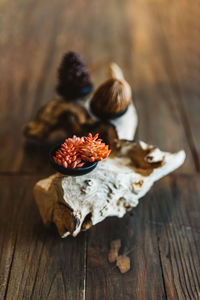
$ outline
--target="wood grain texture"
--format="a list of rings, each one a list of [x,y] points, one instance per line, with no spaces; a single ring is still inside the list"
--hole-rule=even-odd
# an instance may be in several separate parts
[[[199,299],[200,295],[200,276],[198,271],[200,262],[198,253],[200,248],[199,214],[200,203],[196,200],[200,198],[199,197],[200,176],[185,176],[173,177],[168,182],[171,188],[171,193],[165,193],[163,198],[163,187],[156,196],[157,199],[161,199],[160,208],[160,221],[154,221],[159,224],[157,233],[158,237],[158,244],[165,288],[167,299]],[[186,185],[188,189],[184,189]],[[159,198],[160,191],[161,194]]]
[[[164,8],[159,6],[160,1],[129,1],[126,9],[126,13],[128,17],[130,29],[129,32],[132,43],[130,66],[128,69],[129,75],[132,81],[132,85],[135,89],[135,101],[139,116],[139,124],[138,135],[140,138],[157,145],[164,149],[171,149],[171,151],[177,151],[181,146],[187,151],[187,159],[181,171],[192,172],[195,170],[195,163],[193,159],[193,154],[189,144],[187,138],[184,128],[184,120],[182,120],[182,114],[179,103],[179,96],[176,92],[171,78],[171,70],[168,61],[168,54],[165,49],[167,42],[161,28],[162,23],[162,19],[158,18],[157,7],[163,12]]]
[[[198,255],[200,244],[199,217],[200,203],[198,202],[200,190],[200,176],[169,176],[168,177],[160,183],[156,184],[152,192],[147,196],[142,199],[139,205],[131,214],[127,215],[122,219],[109,219],[93,228],[88,233],[87,279],[86,293],[87,299],[102,299],[106,294],[106,299],[145,299],[199,299],[200,291],[200,278],[198,270],[200,266],[199,256]],[[110,241],[121,239],[122,246],[121,253],[127,253],[131,260],[131,270],[122,276],[114,264],[109,264],[107,254],[109,250]],[[97,282],[94,289],[91,282]],[[186,191],[185,186],[189,189]]]
[[[21,176],[15,176],[9,177],[5,176],[0,178],[1,199],[0,206],[0,220],[1,224],[0,229],[1,230],[0,237],[0,279],[1,283],[0,288],[0,299],[56,299],[59,294],[59,299],[82,299],[84,294],[84,272],[86,260],[85,245],[85,237],[84,233],[79,239],[69,239],[63,240],[59,238],[55,229],[46,229],[42,223],[32,195],[32,188],[37,178]]]
[[[2,199],[0,203],[1,221],[1,232],[0,236],[1,252],[0,274],[1,282],[0,296],[9,299],[25,299],[55,299],[58,294],[60,299],[85,299],[99,299],[106,297],[105,299],[164,299],[198,299],[200,290],[198,270],[200,266],[198,255],[200,249],[199,220],[200,203],[196,201],[200,194],[200,176],[183,175],[169,177],[156,185],[151,193],[143,199],[138,207],[122,219],[110,218],[96,226],[88,232],[75,239],[60,240],[54,230],[44,228],[41,223],[40,218],[31,194],[30,189],[37,178],[33,178],[21,176],[1,177],[1,183]],[[120,239],[122,243],[121,254],[125,253],[131,258],[131,270],[122,276],[114,264],[108,264],[108,257],[110,242],[116,239]],[[87,248],[87,266],[86,263],[86,246]],[[85,240],[87,233],[87,245]],[[187,186],[188,190],[183,189]]]
[[[200,171],[200,147],[199,149],[200,136],[197,131],[199,126],[199,114],[200,110],[199,103],[200,91],[199,87],[200,83],[199,77],[200,71],[200,61],[199,57],[200,39],[198,38],[200,29],[199,14],[199,3],[195,2],[192,6],[189,2],[184,0],[178,5],[174,3],[173,10],[171,5],[166,5],[166,9],[164,10],[159,6],[156,7],[156,14],[160,21],[160,26],[163,45],[165,56],[162,60],[166,62],[166,66],[170,75],[170,80],[174,91],[177,96],[178,103],[187,139],[191,149],[197,171]]]
[[[99,1],[79,0],[75,1],[63,0],[42,1],[36,0],[1,0],[0,6],[0,133],[0,299],[114,299],[153,299],[200,299],[199,259],[200,243],[199,203],[200,187],[198,173],[200,169],[199,100],[200,93],[199,74],[200,70],[199,47],[199,17],[200,7],[198,1],[136,0],[121,0]],[[135,102],[140,120],[137,137],[168,151],[186,150],[187,159],[183,167],[173,176],[168,177],[156,185],[135,210],[121,219],[108,219],[75,239],[59,240],[55,229],[44,229],[32,195],[32,187],[37,180],[52,173],[47,156],[51,141],[45,144],[27,144],[22,135],[22,127],[34,117],[39,108],[55,97],[56,74],[58,65],[63,54],[70,49],[80,53],[91,67],[93,80],[96,86],[106,78],[106,63],[112,60],[117,62],[123,70],[126,78],[133,88]],[[119,238],[122,243],[120,254],[126,253],[131,259],[131,270],[122,275],[115,265],[108,262],[110,242]]]
[[[149,201],[145,198],[143,203],[137,208],[133,210],[133,215],[126,215],[123,219],[109,218],[104,223],[100,224],[93,228],[88,233],[87,272],[86,299],[114,299],[165,299],[165,294],[159,257],[156,233],[156,227],[149,222],[149,214],[148,205]],[[129,271],[122,275],[115,264],[108,263],[108,254],[111,241],[121,239],[122,247],[120,250],[120,254],[126,253],[131,261],[131,267]],[[92,283],[95,282],[95,289]]]

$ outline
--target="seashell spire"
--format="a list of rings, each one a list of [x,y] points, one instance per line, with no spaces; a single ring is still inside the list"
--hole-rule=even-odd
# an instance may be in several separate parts
[[[108,67],[108,77],[110,78],[122,80],[126,79],[124,77],[123,71],[121,69],[116,63],[112,62],[111,62]]]

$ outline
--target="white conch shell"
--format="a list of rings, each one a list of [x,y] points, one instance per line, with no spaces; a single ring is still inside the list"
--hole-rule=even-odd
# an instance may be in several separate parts
[[[129,106],[128,110],[124,115],[117,119],[111,120],[110,122],[114,125],[117,130],[119,139],[125,139],[130,140],[134,139],[138,123],[138,118],[135,106],[133,102],[133,100]],[[108,74],[109,78],[115,78],[121,80],[125,79],[124,76],[122,69],[114,62],[111,62],[108,67]]]
[[[120,117],[115,119],[109,120],[109,121],[115,128],[119,139],[123,139],[132,140],[134,139],[138,123],[138,118],[135,106],[132,100],[131,102],[126,113]],[[122,71],[121,68],[115,63],[113,62],[108,65],[108,77],[111,78],[115,78],[120,80],[124,80],[124,76]],[[78,103],[85,108],[86,108],[91,118],[95,120],[98,120],[98,116],[97,118],[92,112],[90,108],[90,105],[91,99],[89,99],[83,102],[81,101]]]
[[[139,199],[145,195],[152,187],[153,183],[182,165],[185,159],[185,152],[183,151],[173,154],[160,151],[159,149],[141,142],[137,144],[125,141],[120,141],[114,156],[99,163],[94,171],[85,175],[76,177],[64,176],[57,173],[47,178],[40,181],[35,185],[34,190],[35,199],[39,209],[42,219],[45,224],[53,222],[55,223],[61,236],[65,237],[70,234],[75,237],[80,231],[89,229],[92,226],[102,221],[109,216],[114,216],[123,217],[127,210],[137,206]],[[137,159],[137,164],[133,161]]]

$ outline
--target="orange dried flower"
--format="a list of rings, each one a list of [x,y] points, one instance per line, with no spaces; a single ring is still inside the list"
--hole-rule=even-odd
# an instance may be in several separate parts
[[[102,139],[98,139],[99,134],[95,134],[94,138],[90,132],[87,137],[78,137],[74,135],[73,138],[70,138],[66,139],[64,143],[62,144],[60,149],[56,151],[56,155],[52,157],[56,163],[66,168],[70,167],[71,168],[79,168],[84,166],[85,162],[91,162],[100,161],[106,158],[107,158],[111,151],[111,150],[108,149],[108,145],[105,145],[105,143],[102,143]]]

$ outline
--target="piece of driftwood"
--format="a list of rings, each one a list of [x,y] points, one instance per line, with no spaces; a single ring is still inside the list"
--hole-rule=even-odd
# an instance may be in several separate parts
[[[71,234],[74,238],[79,233],[104,220],[106,217],[113,216],[123,217],[126,212],[136,206],[140,198],[146,194],[152,186],[154,182],[181,166],[185,158],[185,152],[183,151],[173,154],[161,151],[157,148],[142,142],[136,143],[124,140],[120,140],[114,144],[111,157],[99,163],[95,170],[85,175],[77,177],[64,176],[58,173],[40,181],[34,186],[34,195],[44,224],[55,223],[61,237],[65,237]]]
[[[67,132],[65,134],[73,132],[74,134],[78,134],[80,132],[82,124],[86,123],[88,116],[87,112],[84,108],[77,104],[73,102],[68,102],[61,99],[57,99],[50,102],[39,110],[34,120],[26,125],[24,129],[24,135],[29,138],[36,140],[41,141],[47,138],[50,133],[57,129],[63,129]]]
[[[74,135],[81,136],[86,135],[90,132],[94,133],[98,132],[101,136],[106,142],[110,141],[110,145],[118,136],[115,127],[111,124],[107,122],[101,122],[90,118],[85,108],[78,104],[73,102],[67,102],[61,99],[57,99],[50,102],[42,108],[41,108],[36,117],[34,121],[31,122],[24,127],[24,135],[27,137],[37,141],[44,141],[54,131],[60,129],[64,130],[67,137],[76,134]]]

